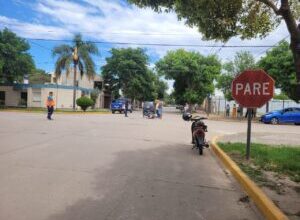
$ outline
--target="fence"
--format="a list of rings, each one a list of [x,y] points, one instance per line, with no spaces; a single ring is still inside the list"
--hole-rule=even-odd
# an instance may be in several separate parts
[[[206,99],[205,110],[211,112],[209,113],[218,114],[224,114],[225,112],[225,107],[228,103],[230,106],[231,113],[235,103],[237,108],[238,106],[238,104],[234,101],[227,101],[222,97],[212,97],[211,101],[209,102],[208,103]],[[274,110],[278,110],[289,107],[300,107],[300,104],[298,104],[295,102],[291,100],[276,100],[272,99],[274,100],[269,101],[269,112]],[[262,107],[257,109],[257,114],[260,115],[261,115],[267,112],[267,106],[265,105]],[[244,115],[246,111],[244,108]],[[210,106],[207,104],[210,103]]]

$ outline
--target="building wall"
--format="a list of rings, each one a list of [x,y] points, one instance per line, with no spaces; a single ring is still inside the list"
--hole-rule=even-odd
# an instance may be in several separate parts
[[[74,74],[72,69],[70,73],[68,76],[64,73],[55,81],[55,76],[53,73],[51,76],[51,83],[56,83],[59,85],[66,85],[73,86],[74,82]],[[76,78],[78,82],[78,86],[81,87],[89,89],[93,89],[94,87],[94,79],[90,79],[85,75],[81,76],[79,72],[77,72]]]
[[[21,98],[21,91],[18,91],[14,90],[12,86],[0,86],[0,91],[4,91],[5,93],[5,106],[8,106],[15,107],[19,105]]]
[[[46,105],[46,101],[49,94],[49,92],[53,92],[53,96],[56,104],[56,108],[64,108],[71,109],[73,106],[73,90],[69,89],[53,88],[39,88],[41,89],[28,88],[28,107],[45,107]],[[77,90],[76,93],[76,99],[80,97],[81,97],[82,93],[81,90]],[[77,106],[76,104],[76,108],[80,108]]]

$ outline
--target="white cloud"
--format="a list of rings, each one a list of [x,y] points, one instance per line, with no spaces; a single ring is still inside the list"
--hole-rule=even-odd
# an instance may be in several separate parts
[[[59,39],[67,37],[71,37],[72,35],[68,30],[55,26],[51,26],[39,24],[35,23],[35,24],[32,23],[22,22],[16,19],[8,18],[4,16],[0,16],[0,22],[4,27],[7,26],[13,31],[17,33],[21,36],[27,38],[40,38],[55,39]]]
[[[141,9],[134,6],[129,6],[116,0],[82,0],[80,3],[63,0],[39,0],[32,7],[37,13],[37,17],[47,18],[47,23],[52,20],[52,26],[43,24],[41,19],[36,23],[28,23],[5,17],[0,17],[0,22],[6,24],[13,24],[13,30],[23,37],[61,39],[71,38],[73,33],[81,32],[86,39],[91,39],[104,41],[117,42],[147,43],[184,44],[221,45],[212,41],[202,41],[201,37],[196,28],[191,28],[185,25],[183,20],[179,22],[175,13],[157,13],[150,9]],[[238,38],[233,38],[225,45],[273,45],[288,34],[285,25],[281,24],[278,29],[274,31],[265,39],[256,39],[243,41]],[[219,52],[219,48],[214,48],[184,47],[188,50],[192,50],[197,51],[205,55],[212,53],[216,53],[224,60],[232,58],[236,52],[242,49],[247,50],[258,55],[266,49],[262,48],[222,48]],[[168,50],[178,49],[183,47],[174,47],[146,46],[149,53],[155,54],[159,57],[164,56]],[[125,45],[114,45],[117,47],[128,47]]]

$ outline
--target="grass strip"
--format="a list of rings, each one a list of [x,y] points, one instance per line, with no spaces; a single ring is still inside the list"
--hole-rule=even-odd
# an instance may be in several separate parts
[[[270,171],[289,176],[292,180],[296,182],[300,182],[300,146],[279,145],[275,145],[259,144],[255,143],[251,144],[251,158],[250,162],[246,161],[245,157],[246,153],[246,144],[242,143],[217,143],[241,168],[248,175],[255,180],[259,182],[264,181],[262,176],[261,170]]]

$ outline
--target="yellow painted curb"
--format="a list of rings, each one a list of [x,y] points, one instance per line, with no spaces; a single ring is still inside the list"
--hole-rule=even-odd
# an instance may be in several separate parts
[[[266,219],[271,220],[288,220],[288,217],[273,203],[271,199],[269,199],[265,193],[250,179],[226,153],[220,148],[216,142],[218,138],[219,137],[214,137],[211,144],[212,148],[215,153],[221,160],[239,182],[247,193],[252,199],[257,206],[266,218]]]

